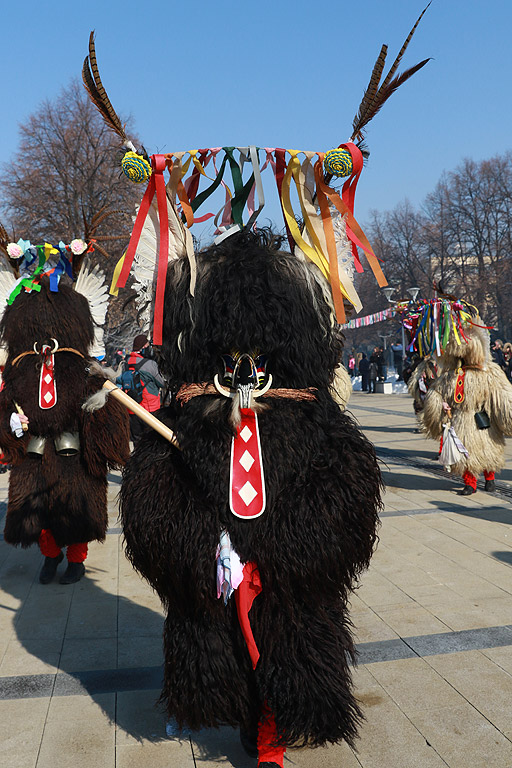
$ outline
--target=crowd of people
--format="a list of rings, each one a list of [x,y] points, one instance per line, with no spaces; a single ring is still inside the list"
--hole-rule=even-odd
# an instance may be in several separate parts
[[[372,393],[376,393],[376,385],[378,381],[384,381],[386,378],[386,366],[383,348],[375,346],[369,358],[365,352],[352,353],[349,357],[348,362],[348,368],[351,378],[360,375],[362,382],[362,391]]]
[[[491,348],[493,361],[502,369],[510,382],[512,382],[512,342],[504,342],[500,339],[496,339]]]

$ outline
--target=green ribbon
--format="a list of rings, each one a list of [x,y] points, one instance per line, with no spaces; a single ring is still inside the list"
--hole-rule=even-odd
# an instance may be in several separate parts
[[[32,277],[23,279],[18,283],[10,294],[7,301],[8,305],[11,305],[24,287],[27,292],[33,290],[40,293],[41,287],[37,282],[37,280],[42,273],[45,262],[44,251],[44,247],[42,247],[42,255],[43,261],[41,265],[41,252],[39,252],[39,262],[40,264],[35,271]],[[40,246],[38,246],[39,251]]]

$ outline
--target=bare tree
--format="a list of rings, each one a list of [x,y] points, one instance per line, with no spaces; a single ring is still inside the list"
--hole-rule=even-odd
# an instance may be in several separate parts
[[[78,81],[72,81],[55,100],[43,102],[37,111],[21,123],[19,149],[11,161],[3,166],[0,173],[0,205],[4,222],[10,234],[15,238],[22,237],[36,243],[66,241],[91,234],[95,215],[100,222],[92,234],[97,240],[96,260],[100,262],[110,280],[115,264],[128,244],[132,223],[131,218],[141,195],[140,188],[128,181],[121,171],[118,138],[108,129]],[[107,324],[106,340],[112,344],[126,343],[137,331],[134,308],[123,310],[127,298],[126,294],[112,300]],[[111,215],[97,216],[106,206]]]

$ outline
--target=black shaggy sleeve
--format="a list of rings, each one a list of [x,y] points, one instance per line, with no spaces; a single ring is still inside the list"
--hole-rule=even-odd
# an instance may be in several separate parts
[[[184,463],[180,451],[159,435],[148,433],[138,443],[124,470],[121,491],[121,514],[126,546],[126,554],[134,566],[148,581],[157,592],[165,605],[173,606],[186,616],[196,612],[203,613],[216,603],[215,594],[215,558],[218,541],[218,524],[210,507],[199,491],[197,482]]]

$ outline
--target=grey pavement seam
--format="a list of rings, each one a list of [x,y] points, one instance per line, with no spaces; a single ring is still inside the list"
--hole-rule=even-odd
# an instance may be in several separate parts
[[[90,696],[107,693],[151,690],[160,691],[163,681],[163,666],[158,666],[139,667],[84,671],[73,673],[63,673],[10,676],[0,678],[0,700],[57,696],[86,695]],[[358,662],[366,665],[386,661],[398,661],[404,659],[447,654],[508,646],[512,646],[512,625],[506,625],[400,638],[357,644]]]

